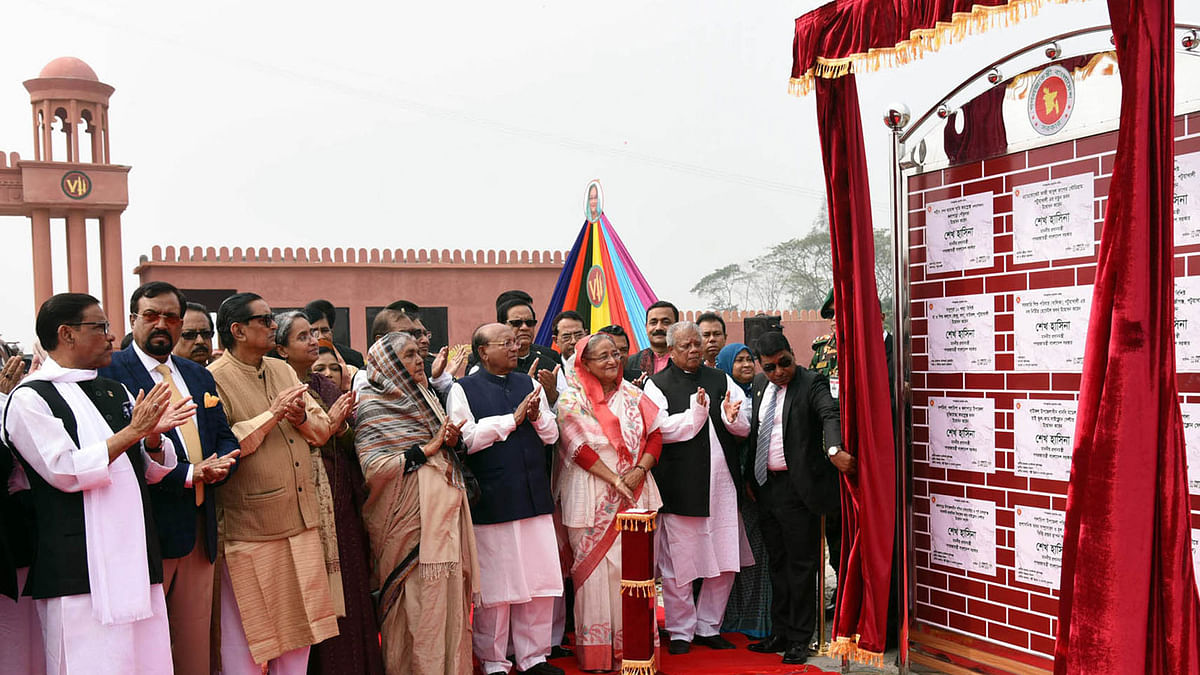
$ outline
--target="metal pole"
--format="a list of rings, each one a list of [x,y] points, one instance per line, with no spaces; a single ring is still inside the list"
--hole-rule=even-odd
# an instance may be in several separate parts
[[[825,639],[826,623],[824,607],[825,572],[826,562],[825,520],[826,516],[820,516],[819,557],[816,606],[817,614],[817,626],[815,642],[812,646],[813,651],[818,655],[827,655],[831,643]]]
[[[890,187],[893,218],[894,279],[894,312],[897,334],[893,336],[893,397],[895,401],[893,420],[895,444],[896,498],[896,528],[893,573],[898,570],[900,576],[896,581],[896,604],[899,621],[898,652],[897,663],[900,675],[908,675],[910,667],[908,649],[909,610],[908,603],[908,551],[911,515],[908,509],[911,501],[908,497],[909,481],[907,422],[908,398],[908,365],[910,349],[911,327],[908,279],[908,243],[905,213],[903,178],[900,162],[903,152],[900,135],[908,121],[908,110],[902,106],[897,106],[903,113],[894,115],[890,111],[885,120],[892,132],[891,183]]]

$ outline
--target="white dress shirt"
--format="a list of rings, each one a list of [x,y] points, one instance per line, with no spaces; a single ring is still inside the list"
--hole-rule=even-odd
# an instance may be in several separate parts
[[[167,365],[175,385],[184,399],[192,396],[182,376],[169,354],[165,362],[160,362],[140,349],[136,342],[131,342],[131,346],[148,373],[155,386],[163,381],[161,373],[155,370],[160,365]],[[193,474],[194,466],[189,464],[184,483],[185,488],[193,488]],[[185,439],[181,433],[177,433],[181,454],[184,458],[188,457]]]
[[[777,399],[774,417],[771,428],[767,431],[760,428],[759,433],[770,433],[770,438],[768,449],[767,467],[769,471],[783,471],[788,469],[783,447],[783,408],[787,390],[787,386],[779,387],[773,383],[767,383],[758,411],[758,418],[761,420],[772,398]]]

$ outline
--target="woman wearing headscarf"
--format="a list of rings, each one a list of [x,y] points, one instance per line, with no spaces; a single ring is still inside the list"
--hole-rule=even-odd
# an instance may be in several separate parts
[[[754,558],[755,564],[741,569],[736,576],[729,598],[721,628],[721,632],[740,632],[752,638],[761,639],[770,635],[770,607],[771,591],[766,549],[759,524],[758,505],[744,494],[739,494],[739,509]],[[725,372],[750,396],[750,388],[757,370],[756,359],[748,346],[742,343],[730,343],[721,349],[715,360],[716,367]],[[739,453],[744,466],[750,449],[744,442]]]
[[[313,646],[310,652],[308,672],[317,675],[374,675],[383,672],[378,636],[378,627],[370,597],[369,574],[369,549],[361,515],[364,481],[354,448],[354,432],[348,421],[344,428],[330,437],[323,446],[313,448],[312,460],[319,507],[318,515],[332,597],[338,620],[338,634]],[[276,315],[276,353],[295,370],[300,381],[309,385],[308,394],[327,412],[342,393],[337,383],[312,371],[319,354],[318,338],[303,312],[294,311]]]
[[[580,341],[576,346],[575,368],[569,387],[559,395],[557,407],[562,463],[556,487],[574,559],[571,572],[575,590],[575,652],[581,669],[601,672],[619,667],[623,642],[620,592],[621,548],[615,522],[617,512],[628,508],[657,509],[663,504],[650,470],[656,464],[662,445],[660,426],[667,416],[635,386],[623,380],[623,362],[612,338],[606,334],[597,334]]]
[[[459,428],[446,420],[444,409],[428,384],[416,339],[405,333],[390,333],[372,345],[367,358],[368,385],[359,396],[356,446],[369,491],[363,510],[375,563],[371,581],[377,595],[385,665],[388,673],[422,675],[467,673],[472,669],[470,613],[471,596],[479,590],[475,541],[464,475],[454,449],[460,441]]]

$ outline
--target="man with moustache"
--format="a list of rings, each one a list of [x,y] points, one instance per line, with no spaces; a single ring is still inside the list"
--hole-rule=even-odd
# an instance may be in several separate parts
[[[649,337],[650,346],[636,354],[630,356],[627,361],[625,378],[639,384],[647,377],[651,376],[666,368],[671,359],[666,337],[668,327],[679,320],[678,310],[672,303],[665,301],[657,301],[647,309],[646,320],[646,330]]]
[[[660,526],[656,533],[657,565],[661,573],[666,627],[670,637],[669,652],[676,655],[689,652],[693,642],[714,649],[731,649],[735,646],[720,635],[720,628],[736,572],[755,562],[738,513],[738,487],[742,484],[739,457],[740,437],[745,437],[751,425],[744,392],[724,372],[703,365],[700,331],[695,323],[685,321],[672,324],[665,333],[671,362],[646,382],[645,395],[669,416],[662,426],[663,446],[658,464],[652,470],[662,498]],[[693,581],[702,580],[698,598],[693,594]]]
[[[714,312],[703,312],[696,321],[701,333],[704,366],[716,367],[716,358],[720,351],[726,344],[727,338],[725,322],[720,315]]]
[[[173,351],[174,355],[191,360],[202,366],[207,366],[212,360],[212,342],[216,332],[207,308],[203,305],[188,301],[179,338],[176,342]]]
[[[159,383],[166,383],[174,400],[190,399],[197,403],[196,416],[168,434],[177,455],[177,468],[149,489],[163,560],[163,584],[171,630],[173,659],[176,673],[202,675],[209,673],[210,629],[214,572],[212,567],[217,555],[217,528],[214,490],[225,478],[239,453],[239,445],[229,426],[212,376],[207,369],[172,352],[184,326],[181,310],[187,306],[183,293],[167,282],[153,281],[138,287],[130,298],[131,345],[113,354],[111,365],[99,370],[100,375],[123,383],[130,391],[149,390]]]
[[[78,293],[55,294],[38,309],[36,332],[48,355],[44,363],[13,391],[4,412],[4,441],[17,451],[31,488],[36,520],[36,548],[25,589],[34,599],[45,647],[45,672],[60,674],[172,673],[169,624],[162,585],[162,565],[147,485],[161,481],[176,468],[177,455],[171,439],[163,435],[191,418],[196,406],[185,398],[174,401],[166,384],[157,384],[134,398],[122,384],[96,374],[111,361],[113,339],[105,313],[95,297]]]
[[[527,373],[517,369],[519,346],[514,329],[499,323],[484,325],[475,331],[471,344],[481,366],[478,371],[457,381],[451,388],[446,407],[448,420],[461,426],[462,440],[467,450],[466,464],[479,480],[482,495],[471,507],[479,559],[481,585],[474,612],[473,647],[486,675],[508,672],[513,665],[506,657],[510,634],[518,672],[546,675],[562,675],[562,670],[546,662],[552,646],[552,627],[555,598],[562,596],[563,588],[554,523],[552,519],[553,503],[544,447],[558,441],[558,426],[539,385]]]

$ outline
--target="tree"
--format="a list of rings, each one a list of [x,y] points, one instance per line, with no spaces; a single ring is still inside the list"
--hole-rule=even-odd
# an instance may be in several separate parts
[[[706,298],[708,307],[717,311],[732,311],[738,309],[738,299],[744,299],[740,289],[745,285],[745,276],[739,264],[734,263],[718,269],[705,276],[691,288],[691,292]]]

